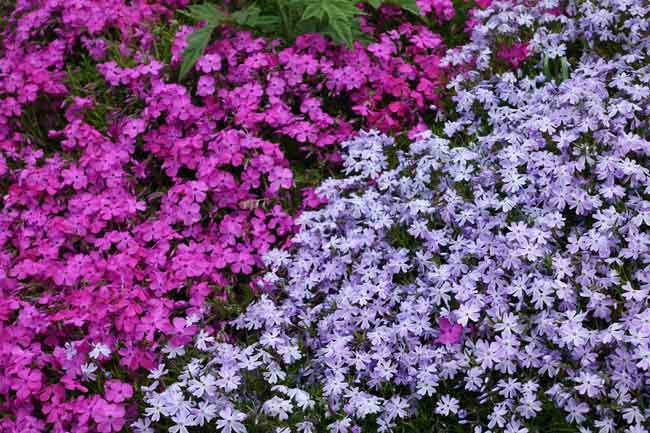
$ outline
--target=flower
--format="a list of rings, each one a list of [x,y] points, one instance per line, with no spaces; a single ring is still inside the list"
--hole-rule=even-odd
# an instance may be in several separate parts
[[[459,407],[459,401],[456,399],[448,395],[443,395],[439,401],[436,406],[435,412],[442,415],[457,414]]]
[[[119,403],[129,399],[133,396],[133,389],[131,385],[117,380],[109,380],[104,383],[105,395],[105,399],[110,402]]]
[[[106,345],[102,343],[95,343],[92,345],[93,349],[92,350],[89,354],[90,357],[94,359],[98,359],[102,357],[109,357],[111,353],[111,352],[110,348]]]
[[[463,327],[457,324],[453,324],[445,317],[439,318],[439,323],[440,335],[436,338],[435,342],[442,344],[455,344],[459,342],[461,338]]]
[[[217,427],[224,433],[230,433],[234,431],[236,433],[246,433],[247,431],[243,424],[241,423],[246,417],[246,415],[242,413],[237,411],[233,411],[230,407],[227,407],[219,412],[219,416],[220,418],[217,422]]]
[[[121,430],[125,422],[125,410],[122,405],[109,403],[105,399],[97,398],[91,410],[92,417],[97,425],[97,430],[101,433],[117,432]]]

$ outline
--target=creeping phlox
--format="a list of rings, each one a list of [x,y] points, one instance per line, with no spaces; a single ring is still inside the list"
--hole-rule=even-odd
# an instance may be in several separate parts
[[[549,76],[541,59],[531,76],[506,72],[487,77],[472,71],[452,81],[456,113],[438,132],[424,131],[407,149],[378,132],[363,132],[342,144],[345,178],[326,180],[316,192],[327,199],[326,206],[301,214],[291,250],[273,250],[264,257],[270,270],[264,281],[272,290],[255,302],[232,325],[253,340],[248,345],[229,345],[202,333],[192,349],[205,352],[185,364],[177,380],[154,371],[145,397],[148,407],[134,430],[145,433],[162,420],[177,431],[197,431],[195,426],[214,425],[219,431],[242,433],[255,424],[255,431],[388,432],[405,425],[466,431],[522,433],[549,428],[550,421],[581,432],[648,433],[650,386],[650,130],[650,8],[641,1],[579,1],[558,15],[554,1],[546,1],[530,45],[546,52],[548,59],[559,59],[580,43],[581,56],[572,63],[568,77]],[[505,9],[498,2],[485,11]],[[481,52],[475,44],[464,52]]]
[[[451,76],[472,66],[472,57],[443,67],[438,64],[447,50],[442,36],[411,22],[395,8],[375,22],[364,20],[364,28],[377,42],[349,50],[333,45],[320,35],[305,35],[289,46],[225,27],[196,65],[187,84],[176,83],[176,70],[190,28],[182,25],[174,38],[171,17],[188,1],[58,0],[19,0],[1,20],[0,105],[0,325],[0,431],[116,432],[137,416],[137,386],[142,370],[157,366],[160,355],[182,356],[184,346],[199,330],[196,321],[205,316],[208,302],[228,301],[233,287],[245,287],[262,264],[261,256],[274,247],[282,247],[296,225],[282,204],[295,180],[285,150],[302,164],[304,153],[294,152],[296,147],[310,151],[315,161],[339,162],[336,143],[353,136],[355,127],[367,125],[387,131],[421,130],[430,104],[440,104],[440,91]],[[443,0],[419,5],[444,22],[452,17],[450,2]],[[317,207],[323,200],[311,190],[304,190],[302,207]],[[231,411],[222,418],[227,428],[238,429],[239,415]]]
[[[131,132],[106,137],[82,120],[82,114],[93,102],[82,98],[71,101],[67,110],[61,104],[69,98],[68,73],[79,51],[99,62],[113,47],[126,56],[133,54],[133,45],[145,50],[152,46],[150,27],[185,2],[172,1],[152,2],[112,0],[82,1],[42,0],[13,2],[13,10],[3,3],[0,69],[0,189],[2,193],[0,224],[0,432],[118,431],[124,427],[127,413],[132,417],[135,409],[123,403],[132,397],[132,384],[111,377],[111,361],[118,358],[126,368],[151,367],[155,358],[148,345],[157,329],[172,335],[174,329],[168,319],[175,302],[152,297],[142,286],[146,273],[139,264],[146,255],[154,268],[155,256],[146,252],[144,234],[138,235],[136,214],[146,207],[132,178],[134,136]]]

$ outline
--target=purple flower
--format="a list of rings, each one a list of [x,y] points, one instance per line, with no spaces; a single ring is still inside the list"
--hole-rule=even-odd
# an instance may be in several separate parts
[[[456,324],[452,324],[447,317],[441,317],[438,322],[439,329],[440,333],[435,342],[442,344],[454,344],[459,343],[462,335],[463,326]]]

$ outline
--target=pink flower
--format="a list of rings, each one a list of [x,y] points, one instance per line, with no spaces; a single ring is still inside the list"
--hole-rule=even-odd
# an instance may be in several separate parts
[[[312,209],[316,208],[322,204],[327,203],[327,199],[322,197],[317,194],[314,188],[303,188],[301,191],[302,195],[303,203],[304,208],[308,209]]]
[[[7,174],[8,169],[6,161],[7,160],[3,157],[5,156],[0,155],[0,176],[3,176],[6,172]]]
[[[269,180],[271,183],[269,190],[272,194],[276,192],[281,188],[291,188],[293,181],[293,175],[290,169],[286,168],[274,167],[269,176]]]
[[[252,255],[249,252],[243,251],[238,253],[234,253],[232,256],[233,260],[232,265],[232,272],[240,272],[244,274],[250,274],[252,271],[252,266],[255,265],[255,261]]]
[[[510,45],[505,44],[501,45],[497,54],[497,58],[502,61],[509,63],[514,68],[518,67],[528,56],[528,44],[525,42],[517,42]]]
[[[91,409],[93,419],[97,425],[97,430],[101,433],[109,433],[121,430],[125,422],[125,408],[121,405],[108,403],[105,399],[98,398]]]
[[[447,21],[454,17],[455,11],[451,0],[416,0],[417,5],[423,13],[425,15],[433,11],[437,17]]]
[[[118,380],[108,380],[104,386],[105,392],[105,396],[106,400],[115,403],[120,403],[131,398],[133,395],[133,390],[132,386],[126,383],[122,382]]]
[[[208,96],[213,94],[215,90],[215,80],[212,76],[206,75],[202,75],[199,79],[197,86],[197,95],[202,96]]]
[[[218,54],[204,54],[197,62],[197,68],[201,71],[205,73],[209,73],[214,71],[218,71],[221,67],[222,57]]]
[[[42,373],[38,370],[23,369],[18,372],[19,381],[16,381],[12,387],[16,392],[18,398],[22,400],[35,393],[41,389],[42,383]]]
[[[461,338],[463,327],[459,324],[453,324],[445,317],[441,317],[439,320],[439,329],[440,333],[435,341],[436,343],[448,345],[449,344],[455,344],[459,342]]]

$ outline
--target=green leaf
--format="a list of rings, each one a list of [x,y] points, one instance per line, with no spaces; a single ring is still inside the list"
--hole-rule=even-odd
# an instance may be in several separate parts
[[[300,34],[321,32],[328,35],[334,37],[323,30],[323,26],[317,21],[313,19],[309,19],[311,20],[300,21],[296,24],[295,29],[296,34]]]
[[[390,2],[391,3],[399,5],[401,8],[407,11],[417,15],[421,15],[421,12],[419,8],[416,3],[416,0],[395,0]]]
[[[399,6],[403,9],[414,14],[419,15],[422,13],[416,3],[416,0],[367,0],[367,3],[373,7],[374,9],[378,9],[382,4],[391,4]]]
[[[280,25],[281,21],[279,17],[271,15],[261,15],[256,18],[256,22],[255,26],[261,28],[266,28],[266,31],[269,31],[271,29],[276,29]]]
[[[313,2],[308,5],[305,9],[303,14],[301,20],[305,21],[309,19],[314,18],[321,20],[324,18],[325,11],[322,6],[320,2]]]
[[[568,61],[564,56],[561,60],[561,76],[563,81],[567,80],[569,77],[569,69],[568,71],[569,65]]]
[[[544,74],[548,80],[551,80],[552,78],[549,61],[550,60],[547,54],[545,53],[544,52],[543,59],[543,70]]]
[[[350,49],[353,43],[352,36],[352,29],[351,22],[347,20],[337,19],[329,19],[329,25],[332,34],[337,41],[345,43]]]
[[[322,3],[323,9],[328,16],[329,20],[350,20],[359,15],[364,15],[364,12],[356,6],[355,2],[347,0],[327,0]]]
[[[258,19],[260,15],[260,8],[254,5],[250,5],[245,8],[232,13],[228,18],[239,25],[244,26],[255,27],[258,23]]]
[[[223,12],[214,7],[212,4],[204,3],[205,4],[193,5],[188,6],[189,15],[196,20],[206,20],[211,25],[216,25],[223,21],[225,17]]]
[[[188,44],[184,51],[182,56],[183,58],[178,78],[183,79],[186,74],[187,74],[204,52],[209,42],[215,26],[209,25],[194,32],[187,37]]]

